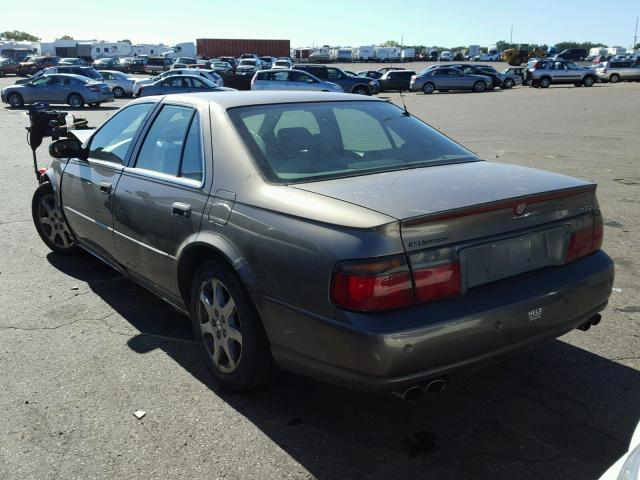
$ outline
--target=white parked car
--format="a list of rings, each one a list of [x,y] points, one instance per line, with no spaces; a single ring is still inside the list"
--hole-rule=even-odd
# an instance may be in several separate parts
[[[286,90],[309,91],[340,92],[344,91],[342,87],[334,83],[324,81],[307,72],[293,69],[276,69],[274,70],[264,70],[257,72],[252,79],[251,86],[251,90]]]
[[[201,76],[212,82],[219,87],[224,87],[224,82],[222,77],[212,70],[193,68],[184,68],[182,69],[175,69],[166,71],[154,77],[146,79],[136,79],[133,88],[133,96],[138,96],[139,94],[140,88],[146,85],[150,85],[163,78],[170,75],[172,76],[177,75],[186,74],[194,76]]]
[[[483,53],[478,55],[477,55],[472,58],[475,61],[489,62],[498,61],[500,60],[500,54],[498,53]]]
[[[284,59],[279,59],[274,62],[272,69],[290,69],[293,67],[293,63],[291,61]]]
[[[628,451],[611,466],[600,478],[600,480],[640,480],[640,423],[638,423],[629,445]]]
[[[452,53],[449,51],[444,51],[440,53],[439,60],[442,61],[452,61],[453,57]]]

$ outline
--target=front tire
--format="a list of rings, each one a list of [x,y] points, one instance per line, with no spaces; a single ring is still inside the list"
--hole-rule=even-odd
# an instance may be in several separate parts
[[[68,104],[73,108],[74,108],[78,109],[83,108],[85,102],[82,96],[76,93],[73,93],[69,95],[68,100]]]
[[[221,386],[233,391],[247,391],[262,386],[270,381],[276,369],[270,351],[270,346],[261,321],[250,297],[234,271],[223,261],[211,260],[202,264],[195,273],[191,291],[191,315],[194,334],[206,364]]]
[[[586,87],[591,87],[594,85],[595,81],[593,77],[589,76],[588,76],[584,78],[582,84]]]
[[[7,101],[11,107],[12,108],[21,108],[24,106],[24,102],[22,96],[18,93],[13,92],[15,93],[12,93],[8,96]]]
[[[509,89],[513,88],[515,83],[513,79],[509,78],[508,78],[504,81],[503,85],[503,89]]]
[[[352,93],[362,95],[370,95],[370,93],[368,89],[366,87],[362,86],[356,86],[352,91]]]
[[[112,92],[115,98],[121,98],[125,96],[125,92],[123,88],[119,87],[114,87],[114,90],[113,88]]]
[[[54,253],[65,254],[75,253],[78,249],[76,242],[69,228],[60,208],[57,204],[53,189],[49,182],[43,182],[35,191],[32,198],[32,216],[35,227],[40,237],[43,241]]]
[[[620,80],[620,76],[617,74],[613,74],[609,77],[609,81],[612,83],[618,83]]]

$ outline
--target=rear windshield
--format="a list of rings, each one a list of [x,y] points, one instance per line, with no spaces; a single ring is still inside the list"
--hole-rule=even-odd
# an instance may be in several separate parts
[[[149,58],[147,62],[147,65],[163,65],[165,58],[161,57],[159,58]]]
[[[229,109],[228,114],[259,167],[268,180],[275,183],[289,184],[331,178],[339,178],[386,171],[414,168],[439,164],[465,162],[479,160],[475,155],[414,117],[408,116],[397,106],[386,102],[350,101],[247,106]]]

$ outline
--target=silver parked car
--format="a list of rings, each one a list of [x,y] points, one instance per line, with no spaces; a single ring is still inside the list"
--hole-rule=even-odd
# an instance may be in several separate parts
[[[92,107],[98,107],[103,103],[113,101],[114,97],[108,85],[101,81],[95,81],[87,77],[70,74],[55,74],[53,75],[45,75],[27,83],[8,86],[2,89],[1,96],[2,103],[7,103],[13,108],[19,108],[26,104],[41,102],[56,104],[68,104],[74,108],[81,108],[86,104]]]
[[[434,68],[428,68],[410,78],[410,91],[421,91],[426,94],[430,94],[437,90],[439,91],[460,90],[468,90],[476,92],[483,92],[489,88],[492,84],[492,79],[488,76],[472,74],[465,74],[461,69],[450,67],[438,67]]]
[[[235,73],[239,75],[252,75],[256,72],[262,69],[262,63],[260,59],[246,58],[240,59],[240,61],[236,69]]]
[[[127,74],[117,71],[100,70],[99,72],[102,76],[105,82],[110,88],[115,98],[119,98],[133,95],[133,87],[135,82],[135,78],[130,78]]]
[[[591,87],[598,79],[594,70],[587,68],[581,68],[574,63],[569,61],[559,60],[532,60],[528,62],[526,74],[526,80],[534,87],[547,88],[553,84],[572,84],[579,86]]]
[[[180,74],[178,75],[169,75],[156,81],[149,85],[145,85],[140,88],[138,92],[138,96],[164,95],[181,93],[196,92],[201,92],[209,90],[224,91],[229,91],[234,90],[223,87],[219,87],[215,84],[204,77],[195,75]]]
[[[145,79],[136,78],[133,88],[133,95],[138,96],[141,88],[146,85],[150,85],[165,77],[185,74],[193,76],[201,76],[213,83],[219,87],[224,87],[224,82],[221,76],[213,70],[193,68],[184,68],[180,69],[168,70],[154,77]]]
[[[251,90],[297,90],[335,92],[343,92],[343,88],[336,84],[322,80],[309,73],[298,70],[292,69],[287,70],[283,69],[277,69],[275,70],[263,70],[256,73],[252,79],[251,86]]]
[[[49,147],[54,159],[33,195],[33,219],[40,237],[52,250],[65,254],[79,247],[89,251],[191,317],[195,336],[205,360],[220,384],[235,390],[247,390],[270,381],[276,366],[352,387],[398,393],[407,398],[443,389],[448,375],[478,366],[581,327],[596,325],[612,291],[614,263],[601,249],[603,225],[594,184],[566,176],[519,166],[487,162],[390,102],[357,95],[311,92],[230,92],[226,94],[190,94],[140,99],[128,104],[94,132],[78,131],[81,140],[62,139]]]
[[[293,66],[293,62],[289,60],[285,59],[277,59],[274,63],[272,67],[272,69],[291,69]]]
[[[595,67],[596,74],[601,82],[606,82],[617,83],[621,81],[640,81],[640,64],[637,63],[631,60],[609,60],[609,61],[597,64]]]

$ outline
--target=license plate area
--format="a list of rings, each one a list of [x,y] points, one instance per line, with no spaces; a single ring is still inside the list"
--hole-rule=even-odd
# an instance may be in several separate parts
[[[564,264],[571,234],[571,226],[563,225],[558,227],[532,232],[514,237],[493,241],[463,249],[458,253],[462,269],[463,288],[470,288],[549,266]]]

